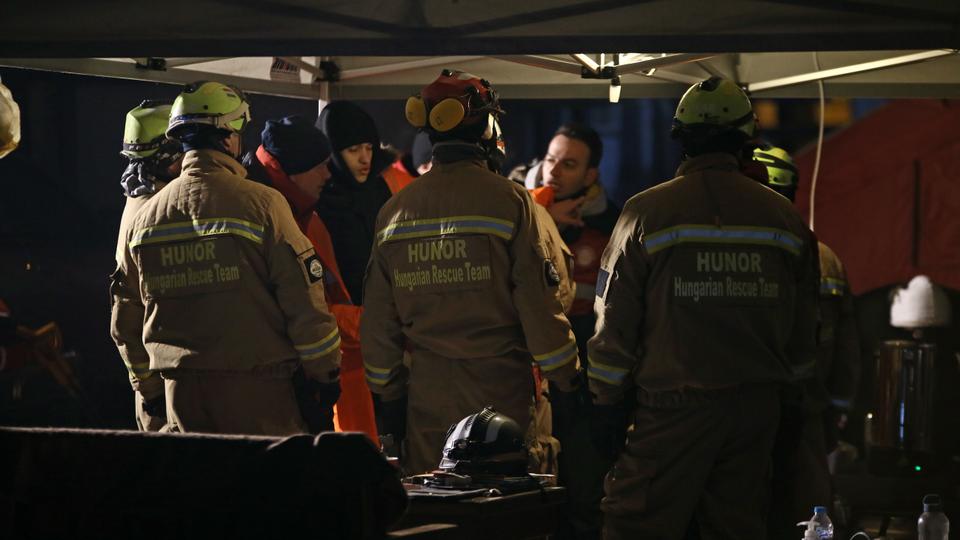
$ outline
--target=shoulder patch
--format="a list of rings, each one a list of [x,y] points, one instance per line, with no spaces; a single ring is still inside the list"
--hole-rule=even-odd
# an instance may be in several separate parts
[[[605,294],[610,274],[606,269],[600,268],[598,272],[598,276],[596,286],[596,296],[603,298]]]
[[[544,259],[544,274],[547,284],[551,286],[559,286],[561,279],[558,269],[552,259]]]
[[[315,254],[303,259],[304,269],[310,284],[312,284],[322,280],[324,276],[324,271],[319,258],[316,254]]]

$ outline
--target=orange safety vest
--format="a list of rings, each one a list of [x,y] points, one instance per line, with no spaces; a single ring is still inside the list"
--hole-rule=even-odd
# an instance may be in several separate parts
[[[313,209],[316,200],[303,193],[289,178],[272,155],[260,146],[255,154],[270,177],[273,186],[284,195],[290,204],[301,230],[311,242],[325,270],[325,293],[330,311],[336,318],[341,338],[341,395],[334,409],[334,423],[336,431],[360,431],[366,433],[375,443],[379,444],[372,399],[365,378],[360,348],[359,331],[362,307],[353,304],[341,277],[329,231]],[[389,180],[384,172],[384,178],[393,194],[414,180],[412,176],[395,174]]]

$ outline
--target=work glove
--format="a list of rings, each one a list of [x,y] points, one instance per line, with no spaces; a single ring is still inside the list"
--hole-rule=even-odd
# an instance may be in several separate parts
[[[294,389],[301,415],[310,433],[316,434],[321,432],[334,430],[333,418],[334,414],[333,407],[339,398],[341,391],[339,380],[328,383],[324,383],[308,378],[301,367],[294,373],[293,380]]]
[[[152,417],[166,419],[166,410],[165,395],[161,394],[158,396],[143,402],[143,409],[145,413]]]
[[[165,395],[162,393],[148,400],[147,401],[139,391],[135,395],[136,405],[136,418],[139,431],[158,432],[167,424],[166,404]]]
[[[550,401],[555,417],[560,421],[570,421],[579,416],[589,414],[592,405],[591,398],[585,378],[585,372],[580,370],[564,391],[559,385],[551,381],[549,385],[550,391]]]
[[[406,396],[393,400],[385,401],[378,395],[374,394],[373,396],[378,425],[378,431],[382,438],[388,440],[392,439],[392,443],[398,454],[406,435],[407,406],[408,400]]]
[[[591,436],[593,444],[600,455],[606,459],[615,460],[625,447],[628,422],[626,405],[622,402],[614,405],[608,405],[592,404]]]

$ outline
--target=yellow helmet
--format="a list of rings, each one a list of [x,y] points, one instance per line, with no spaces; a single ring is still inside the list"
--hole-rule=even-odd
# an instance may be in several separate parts
[[[166,132],[168,137],[178,138],[190,127],[205,125],[224,130],[238,133],[242,132],[251,120],[249,104],[244,94],[239,89],[216,82],[208,81],[201,81],[187,85],[182,93],[178,95],[172,106],[168,128]]]
[[[733,130],[740,130],[748,137],[753,137],[755,130],[755,118],[750,100],[744,91],[732,81],[716,77],[712,77],[690,87],[683,96],[680,101],[673,120],[675,131],[699,128],[712,128],[718,132]]]
[[[125,123],[122,150],[122,154],[131,159],[143,159],[155,154],[163,142],[167,140],[166,132],[170,115],[171,103],[151,100],[144,100],[141,104],[127,113]]]
[[[771,187],[790,188],[795,188],[798,184],[798,170],[791,156],[784,149],[770,145],[765,145],[755,149],[753,155],[754,160],[761,163],[766,167],[769,179],[768,183]]]

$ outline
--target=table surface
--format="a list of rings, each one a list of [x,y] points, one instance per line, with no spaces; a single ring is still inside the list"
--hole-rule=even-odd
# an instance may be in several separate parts
[[[541,538],[555,532],[561,506],[566,499],[566,490],[561,487],[549,487],[542,490],[517,493],[508,495],[475,497],[457,500],[431,499],[411,497],[408,511],[395,528],[399,529],[432,523],[451,523],[457,525],[462,538],[495,538],[499,540]]]

